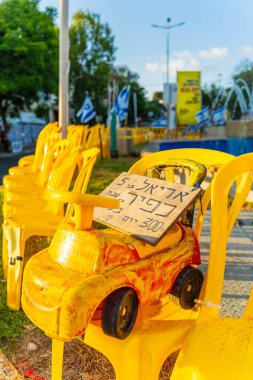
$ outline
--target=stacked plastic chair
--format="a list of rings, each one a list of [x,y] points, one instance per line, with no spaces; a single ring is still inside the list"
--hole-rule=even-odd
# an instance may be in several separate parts
[[[64,217],[64,205],[49,198],[52,191],[67,191],[72,186],[77,174],[81,170],[83,174],[86,189],[99,149],[95,148],[83,152],[82,140],[87,128],[83,126],[69,126],[67,139],[62,139],[57,122],[46,126],[41,132],[38,138],[34,155],[26,156],[19,161],[19,166],[11,168],[8,175],[3,178],[4,192],[4,200],[3,207],[4,219],[3,228],[4,232],[3,241],[3,261],[4,273],[7,280],[7,302],[10,307],[19,310],[20,293],[25,247],[25,243],[29,236],[52,236],[55,230]],[[76,184],[79,189],[80,185]]]
[[[39,173],[31,173],[16,175],[8,175],[3,178],[4,192],[4,214],[5,212],[5,204],[12,200],[17,199],[27,198],[28,194],[30,199],[36,198],[40,196],[46,186],[48,186],[48,183],[51,179],[52,172],[55,167],[60,165],[61,161],[71,150],[69,141],[65,139],[56,142],[54,138],[49,138],[47,142],[44,147],[44,154],[42,163],[40,169]]]
[[[14,204],[10,202],[11,211],[7,211],[11,216],[6,217],[3,226],[4,233],[3,246],[3,258],[5,273],[7,276],[7,303],[10,308],[18,311],[20,304],[20,296],[23,268],[25,256],[25,243],[30,236],[52,236],[64,217],[64,204],[50,199],[50,194],[54,191],[68,191],[74,176],[78,160],[82,159],[81,175],[85,184],[82,188],[82,191],[86,191],[88,183],[96,158],[99,153],[99,149],[93,149],[80,153],[81,149],[77,147],[63,156],[58,156],[54,164],[47,186],[44,188],[38,188],[35,197],[31,197],[32,191],[26,195],[22,192],[20,197],[16,194],[17,200]],[[25,202],[29,203],[30,211],[21,207]],[[80,187],[80,179],[74,187],[75,191],[79,191]]]

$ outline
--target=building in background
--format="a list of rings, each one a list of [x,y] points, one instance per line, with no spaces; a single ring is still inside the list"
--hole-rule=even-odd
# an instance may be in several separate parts
[[[131,72],[127,65],[115,65],[113,69],[114,73],[124,77],[128,79],[130,82],[135,81],[137,82],[139,79],[139,75],[136,73]]]
[[[10,141],[11,147],[12,152],[21,152],[24,147],[34,146],[40,132],[47,122],[43,119],[39,118],[33,113],[29,112],[20,112],[19,117],[13,118],[9,118],[7,119],[9,126],[10,124],[10,129],[8,135]]]

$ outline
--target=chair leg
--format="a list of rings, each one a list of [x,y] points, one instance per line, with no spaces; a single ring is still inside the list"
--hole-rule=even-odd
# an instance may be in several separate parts
[[[52,342],[52,365],[51,376],[52,380],[61,380],[62,378],[63,355],[64,351],[64,342],[53,339]]]
[[[20,310],[20,305],[21,291],[24,259],[25,243],[27,238],[20,227],[8,226],[11,232],[8,237],[11,239],[8,242],[8,248],[10,247],[9,253],[8,257],[9,257],[7,277],[7,304],[11,309],[16,310]]]
[[[3,229],[3,235],[2,240],[3,238],[2,245],[2,261],[4,276],[5,279],[7,279],[8,265],[8,244],[7,240],[5,236],[4,230],[4,226]]]

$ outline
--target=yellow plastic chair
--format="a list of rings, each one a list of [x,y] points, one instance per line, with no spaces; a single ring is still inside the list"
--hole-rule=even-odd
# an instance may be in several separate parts
[[[76,159],[78,168],[80,164],[85,165],[90,158],[98,156],[99,150],[95,148],[86,151],[81,154],[82,147],[76,147],[71,151],[62,149],[64,146],[69,148],[68,144],[65,145],[66,140],[62,140],[53,147],[45,156],[44,165],[45,169],[39,178],[39,186],[31,185],[33,186],[23,184],[10,189],[5,189],[4,195],[3,210],[4,222],[14,214],[26,213],[30,213],[34,210],[42,210],[46,212],[51,212],[52,205],[45,199],[50,192],[57,190],[65,191],[69,186],[72,176],[72,168],[68,172],[67,168],[70,163],[74,165],[74,159]],[[55,204],[55,207],[53,212],[62,216],[64,210]],[[72,161],[67,158],[69,157],[73,157]],[[49,177],[47,173],[50,173]]]
[[[47,210],[48,205],[47,194],[57,189],[64,191],[68,186],[68,179],[61,174],[66,171],[63,165],[61,160],[60,163],[56,163],[53,168],[47,186],[43,190],[41,194],[37,193],[35,198],[29,196],[29,203],[27,200],[27,194],[21,193],[19,198],[3,203],[3,210],[4,220],[10,217],[14,214],[24,213],[31,213],[31,210]],[[97,157],[99,154],[99,149],[93,148],[83,152],[77,155],[77,164],[79,168],[80,162],[82,166],[87,164],[88,160],[93,157]],[[73,154],[81,152],[81,147],[78,147],[72,150]],[[62,212],[60,208],[60,215],[62,215]],[[24,197],[21,196],[24,195]]]
[[[44,155],[43,160],[41,163],[40,171],[37,173],[23,173],[12,175],[6,175],[3,179],[4,191],[8,192],[9,190],[12,191],[17,192],[21,187],[25,187],[28,192],[29,186],[44,186],[48,179],[54,163],[58,158],[58,162],[67,154],[71,151],[71,148],[69,140],[65,139],[56,142],[54,136],[50,137],[44,147]]]
[[[43,128],[38,137],[36,144],[35,154],[22,157],[19,161],[18,166],[19,167],[14,167],[9,169],[9,174],[13,175],[18,168],[27,171],[31,170],[33,172],[37,172],[35,171],[39,170],[42,159],[43,154],[44,146],[47,140],[52,134],[54,135],[58,135],[58,141],[61,137],[59,128],[58,123],[51,123],[49,124]]]
[[[211,199],[212,206],[211,213],[211,228],[210,255],[207,274],[203,291],[203,297],[200,314],[195,324],[184,343],[174,368],[171,380],[222,380],[226,379],[233,380],[248,380],[253,378],[253,288],[250,294],[247,305],[241,318],[222,318],[218,315],[221,302],[225,265],[227,239],[239,208],[251,187],[253,167],[253,152],[238,157],[227,163],[216,175],[213,181]],[[229,190],[232,184],[241,175],[241,185],[237,188],[233,202],[236,204],[232,210],[227,208]]]
[[[64,219],[59,214],[59,207],[63,209],[63,204],[57,201],[51,200],[46,209],[42,211],[38,210],[30,214],[26,213],[14,215],[5,222],[3,226],[4,235],[3,254],[5,264],[8,256],[7,277],[7,305],[14,310],[19,310],[20,304],[20,296],[25,249],[25,243],[28,238],[32,236],[52,236],[59,225]],[[67,191],[74,173],[79,152],[75,152],[67,156],[62,164],[65,169],[61,173],[67,184],[65,188],[55,188],[51,191],[47,193],[46,197],[50,199],[52,191]],[[86,163],[84,158],[84,164],[78,176],[73,190],[76,192],[86,192],[87,186],[96,160],[96,156],[92,156]],[[67,210],[67,217],[71,211],[71,206]]]
[[[27,218],[23,214],[28,214],[27,217],[33,218],[34,213],[39,211],[48,215],[53,214],[63,218],[64,212],[63,205],[57,202],[53,202],[48,200],[49,195],[54,191],[65,191],[69,188],[73,173],[75,162],[77,163],[82,162],[83,168],[87,167],[87,173],[89,173],[90,167],[88,163],[91,158],[98,156],[99,150],[96,148],[91,149],[79,154],[80,148],[76,147],[65,159],[65,163],[60,160],[60,165],[55,165],[47,185],[41,194],[36,197],[27,196],[26,192],[19,194],[20,196],[14,200],[3,203],[4,226],[13,215],[23,215],[24,220]],[[8,250],[5,235],[3,235],[3,266],[5,278],[7,278],[8,258]],[[82,185],[82,181],[84,181],[83,190],[87,187],[90,174],[87,174],[86,179],[81,176],[86,175],[86,170],[81,170],[83,174],[80,174],[76,180],[75,188],[76,188],[78,192]]]
[[[235,157],[230,154],[218,151],[206,149],[196,148],[183,148],[181,149],[176,149],[158,152],[150,154],[144,157],[138,161],[130,168],[129,172],[139,174],[145,173],[146,170],[150,167],[165,164],[168,159],[173,158],[183,158],[188,159],[195,160],[203,164],[208,168],[209,166],[219,168]],[[196,219],[195,226],[195,232],[199,241],[201,235],[202,227],[206,211],[210,202],[211,186],[209,186],[206,190],[201,202],[201,207],[198,212]]]
[[[16,210],[18,215],[26,213],[33,215],[36,210],[52,213],[61,216],[63,215],[63,207],[59,208],[60,204],[47,204],[44,198],[46,195],[55,189],[61,189],[63,185],[66,190],[70,184],[70,183],[76,163],[77,158],[80,152],[80,148],[74,150],[72,154],[68,155],[62,165],[61,157],[57,157],[60,161],[61,165],[57,165],[57,158],[55,163],[55,167],[46,187],[38,187],[36,191],[31,194],[35,186],[30,187],[19,187],[19,193],[11,193],[12,197],[11,199],[17,199],[10,201],[5,201],[3,205],[3,214],[4,218],[3,229],[8,225],[11,216],[14,216]],[[8,251],[9,249],[5,234],[3,234],[3,268],[5,277],[7,277],[8,259]],[[51,162],[51,157],[48,157],[49,161]],[[53,155],[54,150],[52,152]]]
[[[65,139],[56,143],[50,144],[44,158],[41,170],[38,176],[29,176],[26,181],[26,177],[20,176],[5,176],[3,180],[4,188],[4,204],[12,200],[19,199],[32,199],[36,198],[41,197],[46,187],[50,187],[54,177],[57,176],[53,173],[57,168],[61,166],[62,161],[71,151],[69,140]],[[80,151],[80,147],[76,149]]]

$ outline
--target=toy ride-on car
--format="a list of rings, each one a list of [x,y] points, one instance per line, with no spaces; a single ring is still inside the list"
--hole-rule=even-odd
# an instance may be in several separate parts
[[[188,212],[167,232],[159,243],[154,247],[136,238],[110,228],[102,230],[92,229],[92,218],[94,207],[111,208],[119,207],[119,200],[106,197],[73,193],[55,193],[50,195],[62,202],[75,204],[72,218],[59,226],[49,247],[33,256],[28,262],[25,268],[23,280],[22,305],[27,316],[50,337],[58,340],[69,341],[84,334],[89,323],[95,314],[101,311],[101,325],[105,334],[120,339],[125,339],[130,333],[135,323],[139,307],[170,294],[183,309],[191,309],[195,304],[195,300],[199,295],[203,280],[203,273],[195,267],[201,263],[199,245],[192,228]],[[188,183],[193,186],[201,183],[206,173],[205,167],[193,161],[172,159],[165,166],[155,167],[155,173],[164,173],[165,181],[172,168],[187,168],[191,171]],[[192,218],[194,205],[190,205],[189,210]],[[148,175],[153,176],[150,170]]]

